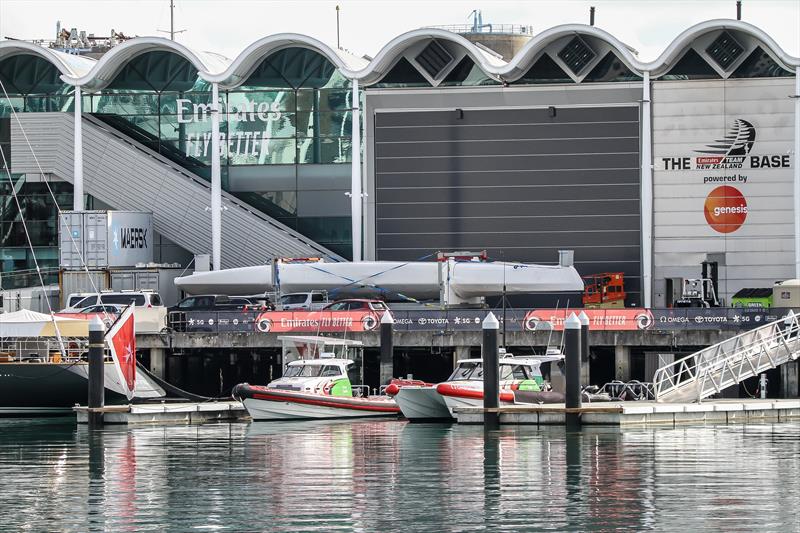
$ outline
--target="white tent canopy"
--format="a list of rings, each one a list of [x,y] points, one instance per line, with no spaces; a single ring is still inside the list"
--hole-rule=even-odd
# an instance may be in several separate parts
[[[28,310],[21,310],[15,312],[0,314],[0,337],[6,338],[13,337],[26,337],[55,336],[54,318],[61,336],[88,336],[88,321],[62,317],[53,317],[49,315]]]

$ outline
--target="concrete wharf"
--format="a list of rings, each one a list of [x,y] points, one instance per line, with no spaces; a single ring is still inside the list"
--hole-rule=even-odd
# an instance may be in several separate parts
[[[579,413],[581,425],[614,425],[623,427],[638,426],[655,426],[670,427],[690,425],[741,424],[773,422],[800,421],[800,400],[789,399],[781,400],[766,399],[738,400],[719,399],[695,403],[662,403],[651,401],[588,403],[578,408],[567,409],[564,404],[520,405],[503,406],[489,411],[499,413],[500,424],[565,425],[566,413]],[[465,407],[454,410],[459,424],[482,424],[486,410],[481,407]]]
[[[154,425],[175,424],[199,424],[215,422],[232,422],[248,420],[249,416],[241,402],[233,399],[224,401],[194,402],[166,402],[107,406],[99,408],[92,408],[77,405],[74,409],[77,415],[77,423],[82,424],[88,423],[88,413],[93,412],[103,413],[103,423],[108,424],[150,424]]]

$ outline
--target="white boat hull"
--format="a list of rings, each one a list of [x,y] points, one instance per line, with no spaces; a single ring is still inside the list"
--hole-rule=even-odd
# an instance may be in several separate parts
[[[243,404],[254,421],[284,420],[319,419],[356,418],[389,416],[397,417],[397,413],[387,412],[368,412],[361,410],[303,404],[294,402],[265,400],[248,398],[243,400]]]
[[[473,407],[483,407],[483,399],[458,397],[452,396],[442,396],[440,395],[445,403],[449,413],[454,418],[456,417],[454,413],[454,408]]]
[[[451,419],[452,415],[441,395],[437,392],[433,386],[402,386],[394,397],[394,398],[404,417],[410,420],[441,419]]]
[[[310,393],[258,386],[252,386],[246,383],[237,385],[232,392],[233,396],[241,401],[253,420],[297,420],[374,417],[396,417],[401,413],[395,401],[387,397],[371,397],[333,396],[325,394]]]

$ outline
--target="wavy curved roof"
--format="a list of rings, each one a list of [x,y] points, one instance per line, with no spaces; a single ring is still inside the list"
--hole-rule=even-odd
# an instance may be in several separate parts
[[[38,56],[48,61],[52,64],[65,76],[75,77],[87,74],[93,67],[96,61],[90,58],[74,55],[64,53],[24,41],[14,40],[7,40],[5,41],[0,41],[0,60],[15,55],[21,55],[25,54]]]
[[[165,51],[172,52],[186,59],[201,73],[222,71],[228,66],[229,60],[218,54],[195,51],[177,42],[161,37],[137,37],[118,45],[102,56],[94,65],[91,71],[81,76],[73,76],[65,75],[61,78],[69,84],[82,86],[91,91],[101,89],[110,83],[125,64],[132,59],[142,54],[153,51]]]
[[[341,50],[335,50],[320,41],[306,35],[290,33],[283,33],[265,37],[256,41],[243,50],[230,64],[225,70],[214,72],[208,70],[200,72],[201,77],[211,82],[216,82],[225,87],[234,87],[244,82],[264,58],[279,50],[296,47],[310,49],[326,57],[345,77],[352,78],[357,76],[357,69],[363,67],[366,62]]]
[[[800,57],[793,57],[783,50],[766,32],[751,24],[737,20],[727,19],[715,19],[700,23],[689,28],[677,36],[662,54],[654,61],[643,66],[655,76],[659,75],[667,71],[672,64],[682,56],[684,51],[693,41],[707,33],[723,29],[732,29],[746,34],[761,42],[785,68],[789,69],[800,66]]]
[[[59,69],[65,82],[82,86],[91,91],[101,89],[110,83],[126,62],[141,54],[156,50],[173,52],[188,60],[204,79],[230,89],[241,84],[266,56],[283,49],[295,47],[307,48],[324,56],[348,78],[354,78],[368,85],[381,79],[408,49],[432,39],[444,41],[460,49],[489,76],[497,80],[513,81],[523,75],[550,44],[569,35],[578,34],[601,40],[623,61],[630,70],[638,74],[648,71],[652,77],[657,77],[667,72],[693,42],[710,32],[726,29],[744,33],[757,41],[785,68],[791,70],[800,66],[800,58],[789,55],[764,31],[748,23],[735,20],[719,19],[704,22],[691,27],[677,36],[657,59],[649,63],[639,60],[634,50],[601,28],[580,24],[560,25],[544,31],[535,36],[508,62],[488,53],[462,36],[442,29],[426,28],[410,31],[391,40],[369,62],[341,50],[337,50],[311,37],[302,34],[286,33],[267,36],[249,45],[232,61],[213,53],[194,51],[181,44],[162,37],[137,37],[117,46],[97,61],[54,51],[37,45],[20,41],[0,41],[0,58],[15,54],[35,54],[47,59]]]

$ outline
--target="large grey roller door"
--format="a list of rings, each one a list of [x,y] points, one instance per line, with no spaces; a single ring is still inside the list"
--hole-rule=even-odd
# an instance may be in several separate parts
[[[630,304],[640,305],[641,256],[640,211],[639,106],[605,106],[601,107],[558,107],[554,113],[546,108],[518,109],[376,112],[374,120],[376,257],[385,260],[413,260],[439,250],[488,249],[491,257],[528,262],[554,262],[557,249],[574,249],[577,268],[583,275],[609,271],[625,272]]]

